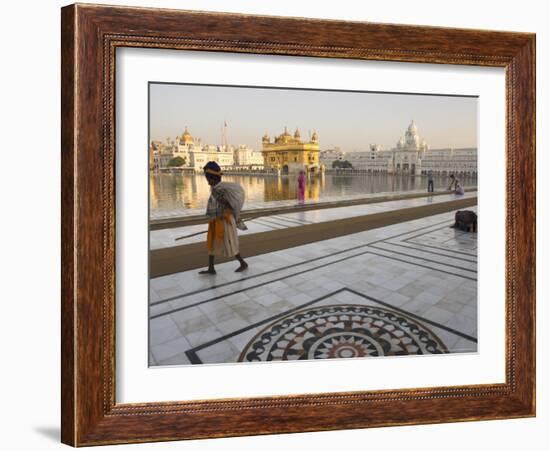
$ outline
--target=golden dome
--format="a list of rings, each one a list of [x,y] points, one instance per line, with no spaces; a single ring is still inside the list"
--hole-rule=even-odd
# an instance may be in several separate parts
[[[300,139],[300,133],[298,129],[299,128],[297,128],[294,134],[294,138],[296,139]]]
[[[293,136],[289,134],[286,125],[282,134],[277,137],[276,136],[275,142],[278,143],[283,143],[285,144],[291,141],[292,137]]]
[[[188,131],[187,127],[185,127],[185,130],[183,134],[181,135],[180,142],[185,145],[186,144],[193,144],[194,142],[194,140],[192,136]]]

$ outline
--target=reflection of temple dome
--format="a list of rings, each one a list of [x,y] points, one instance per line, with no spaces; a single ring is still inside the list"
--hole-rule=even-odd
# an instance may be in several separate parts
[[[184,145],[191,144],[195,143],[194,142],[194,140],[192,136],[188,131],[187,127],[185,127],[185,131],[184,132],[181,136],[180,139],[180,143]]]

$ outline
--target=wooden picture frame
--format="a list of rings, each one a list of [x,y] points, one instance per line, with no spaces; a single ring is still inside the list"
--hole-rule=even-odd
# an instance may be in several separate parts
[[[77,446],[342,429],[399,425],[526,417],[535,416],[535,34],[321,20],[76,4],[62,8],[62,344],[62,411],[62,442]],[[118,404],[115,399],[115,133],[115,50],[119,47],[136,47],[246,53],[502,67],[506,69],[506,383],[498,384],[390,390],[275,397],[166,402],[138,404]]]

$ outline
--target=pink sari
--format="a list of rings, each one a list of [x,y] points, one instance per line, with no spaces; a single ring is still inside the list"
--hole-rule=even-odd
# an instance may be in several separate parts
[[[306,182],[305,179],[305,175],[301,172],[298,177],[298,197],[299,203],[304,203],[305,191],[305,186]]]

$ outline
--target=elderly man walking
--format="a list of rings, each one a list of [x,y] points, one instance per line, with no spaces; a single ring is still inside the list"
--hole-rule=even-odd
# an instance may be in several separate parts
[[[209,258],[207,269],[199,273],[212,275],[216,274],[214,265],[216,256],[227,257],[235,257],[241,265],[235,271],[240,272],[248,268],[248,265],[239,253],[239,245],[237,229],[246,230],[244,223],[240,218],[240,213],[244,203],[245,195],[243,188],[235,183],[221,181],[222,177],[221,169],[216,162],[212,161],[206,164],[203,169],[207,181],[211,188],[211,194],[208,200],[206,214],[209,218],[207,237],[207,246]]]

